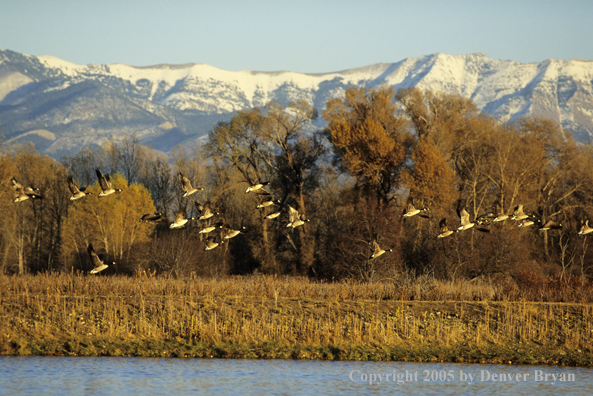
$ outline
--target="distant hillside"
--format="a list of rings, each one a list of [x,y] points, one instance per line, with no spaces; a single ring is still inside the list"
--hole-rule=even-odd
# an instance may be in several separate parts
[[[580,141],[590,141],[593,136],[593,61],[573,60],[549,60],[539,63],[524,64],[505,60],[493,60],[483,54],[457,55],[436,54],[331,73],[315,74],[288,72],[225,71],[205,64],[165,65],[134,67],[120,64],[100,65],[78,65],[48,56],[36,57],[0,49],[0,132],[8,141],[33,142],[39,150],[55,158],[76,152],[82,147],[99,144],[106,139],[135,133],[143,143],[165,152],[179,143],[193,143],[206,134],[216,122],[229,120],[235,111],[262,105],[273,99],[285,103],[301,97],[311,101],[320,112],[329,98],[341,96],[349,86],[376,86],[388,84],[398,89],[411,86],[450,93],[456,93],[472,99],[480,109],[504,121],[525,115],[541,115],[557,121]]]

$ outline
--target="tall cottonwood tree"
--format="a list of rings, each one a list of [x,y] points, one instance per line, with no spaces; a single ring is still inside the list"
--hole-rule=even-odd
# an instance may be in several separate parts
[[[410,122],[412,128],[418,138],[426,135],[431,137],[435,145],[446,161],[449,161],[456,151],[461,150],[468,140],[468,134],[472,135],[472,128],[467,124],[483,116],[472,101],[459,95],[428,91],[421,91],[417,86],[398,90],[395,96],[400,111]]]
[[[574,199],[574,195],[583,195],[587,189],[587,184],[591,182],[590,175],[586,168],[591,165],[592,158],[586,155],[587,151],[582,149],[571,137],[567,138],[557,123],[547,119],[536,117],[528,117],[519,120],[517,127],[519,135],[528,140],[532,155],[535,156],[533,163],[535,168],[531,177],[533,206],[542,224],[552,219],[558,223],[565,223],[582,204]],[[556,234],[546,232],[543,236],[544,256],[546,260],[551,261],[549,237]]]
[[[325,155],[326,151],[318,132],[306,132],[310,122],[317,117],[317,111],[310,103],[304,100],[292,102],[286,107],[275,101],[269,103],[264,109],[265,121],[260,133],[266,143],[267,151],[260,151],[260,155],[274,172],[276,185],[279,187],[286,202],[290,202],[291,197],[296,203],[296,208],[301,216],[309,217],[306,197],[316,188],[319,176],[318,167],[318,161]],[[309,231],[310,225],[305,225],[297,229],[295,263],[292,271],[298,273],[307,273],[313,264],[315,244]]]
[[[249,185],[269,180],[272,171],[261,155],[267,153],[266,143],[261,135],[261,130],[266,119],[258,108],[237,112],[229,122],[217,124],[210,132],[208,136],[208,142],[205,146],[205,150],[213,160],[222,162],[216,166],[230,166],[241,175],[242,183],[236,185],[238,190],[245,189]],[[254,255],[260,260],[262,268],[265,272],[277,273],[281,272],[273,247],[271,231],[271,224],[263,219],[263,212],[257,221],[256,227],[261,231],[261,238],[257,238],[251,232],[248,237],[253,241],[252,250]],[[251,194],[247,199],[250,199],[254,208],[257,206]]]
[[[294,207],[303,215],[307,215],[307,195],[316,187],[317,173],[317,162],[326,151],[319,137],[313,132],[308,132],[310,122],[316,115],[315,109],[305,101],[291,102],[286,108],[278,102],[272,102],[262,109],[255,109],[239,112],[227,123],[220,123],[211,131],[206,149],[214,159],[221,160],[235,169],[246,183],[253,184],[263,181],[271,182],[267,189],[280,193],[281,201]],[[271,226],[278,222],[263,221],[264,211],[260,219],[262,234],[262,245],[264,269],[275,272],[279,270],[275,256],[271,248],[275,245],[277,251],[281,245],[288,246],[285,232],[276,233],[274,245],[269,231]],[[309,233],[305,227],[299,227],[296,231],[296,255],[292,254],[294,264],[282,271],[306,272],[313,262],[313,251],[312,244],[308,243]],[[288,257],[282,250],[279,254]]]
[[[111,177],[114,188],[120,188],[124,191],[99,198],[100,189],[97,182],[88,188],[94,194],[72,203],[62,225],[62,230],[64,243],[63,252],[65,262],[70,264],[72,268],[88,270],[86,250],[89,243],[92,243],[95,249],[104,251],[110,259],[119,263],[122,267],[130,262],[134,255],[134,246],[149,239],[155,226],[151,224],[143,223],[139,221],[143,214],[153,213],[155,209],[150,194],[146,188],[135,183],[128,186],[127,182],[119,173]]]
[[[323,114],[328,123],[325,133],[331,144],[339,167],[356,178],[357,186],[375,195],[380,202],[386,203],[400,183],[400,177],[405,167],[410,148],[413,144],[414,138],[408,131],[406,121],[397,116],[393,88],[366,89],[353,87],[347,90],[344,98],[330,99]]]

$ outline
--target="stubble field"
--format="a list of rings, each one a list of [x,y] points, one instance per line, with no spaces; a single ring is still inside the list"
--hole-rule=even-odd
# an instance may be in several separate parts
[[[572,296],[572,302],[545,302],[554,297],[551,293],[541,295],[544,301],[526,301],[520,289],[514,295],[495,283],[477,282],[397,281],[372,284],[348,282],[330,283],[315,282],[304,278],[260,276],[184,280],[140,274],[135,277],[91,277],[81,274],[45,274],[18,276],[0,276],[0,355],[140,356],[243,358],[283,358],[306,359],[438,361],[528,364],[558,364],[593,366],[593,310],[586,290],[567,289],[556,296],[558,301]]]

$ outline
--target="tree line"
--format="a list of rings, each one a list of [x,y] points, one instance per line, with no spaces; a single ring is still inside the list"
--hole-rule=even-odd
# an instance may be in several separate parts
[[[163,153],[140,144],[134,135],[81,151],[58,162],[36,152],[32,146],[2,145],[0,155],[0,267],[2,273],[53,271],[88,271],[91,264],[85,249],[91,242],[102,256],[118,263],[112,271],[131,274],[142,270],[178,276],[219,276],[255,273],[306,275],[326,279],[356,278],[367,282],[388,279],[405,270],[447,279],[534,274],[591,277],[591,254],[587,237],[577,233],[593,212],[593,152],[590,144],[579,144],[553,120],[529,117],[506,123],[480,112],[472,101],[461,96],[407,88],[349,88],[341,98],[328,100],[321,116],[305,99],[285,105],[277,102],[236,113],[229,122],[215,124],[204,143],[192,149],[177,146],[167,158]],[[142,214],[160,212],[171,220],[178,210],[197,218],[195,202],[209,201],[224,222],[247,231],[213,251],[205,251],[200,221],[193,221],[183,230],[170,230],[166,224],[140,223]],[[464,207],[473,219],[497,210],[510,214],[519,203],[537,222],[532,227],[520,227],[513,219],[487,225],[489,233],[471,229],[438,239],[440,220],[445,219],[452,230],[460,223],[455,208]],[[44,199],[12,203],[11,177],[40,189]],[[124,190],[116,196],[97,198],[96,168],[112,175],[113,186]],[[310,221],[294,230],[286,228],[286,212],[274,219],[265,219],[273,211],[284,211],[289,204]],[[245,193],[246,186],[265,181],[272,197],[281,204],[257,209],[262,197]],[[68,174],[94,194],[71,203],[66,182]],[[205,190],[184,199],[176,174],[180,171],[196,185]],[[426,217],[401,218],[407,202],[428,209]],[[373,240],[390,251],[375,259],[369,259]],[[539,232],[538,225],[552,219],[563,228]],[[327,122],[323,130],[312,126],[319,115]]]

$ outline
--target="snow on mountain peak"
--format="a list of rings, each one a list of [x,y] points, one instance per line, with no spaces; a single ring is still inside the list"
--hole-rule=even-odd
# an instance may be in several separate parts
[[[80,65],[70,62],[66,61],[56,57],[47,55],[37,57],[42,64],[46,67],[52,69],[57,69],[61,71],[68,76],[73,76],[88,67],[84,65]]]
[[[287,104],[292,100],[307,99],[321,112],[328,99],[342,96],[349,86],[371,87],[389,85],[396,89],[416,86],[422,89],[457,94],[470,98],[479,109],[504,121],[523,115],[541,115],[560,121],[563,127],[573,130],[583,142],[593,137],[593,60],[548,60],[538,63],[519,63],[514,61],[492,59],[482,53],[462,55],[435,54],[404,59],[394,63],[382,63],[335,72],[309,74],[290,71],[265,72],[248,70],[230,71],[199,63],[176,65],[165,64],[139,67],[122,64],[80,65],[49,56],[36,57],[0,50],[0,102],[5,105],[20,106],[35,97],[41,107],[40,92],[46,100],[51,100],[51,96],[70,89],[72,94],[58,96],[64,107],[56,105],[41,108],[29,116],[14,113],[15,124],[3,123],[6,134],[21,134],[33,129],[45,129],[56,134],[56,142],[60,142],[60,130],[72,130],[71,134],[95,130],[101,134],[137,133],[141,136],[158,136],[163,133],[175,133],[179,140],[187,136],[203,136],[217,120],[227,119],[234,111],[263,106],[273,99]],[[165,131],[157,126],[167,122],[178,127]],[[90,90],[77,90],[77,85],[90,81]],[[127,119],[136,120],[140,125],[119,125]],[[88,106],[92,111],[82,111],[80,106]],[[90,122],[101,114],[100,122]],[[77,121],[64,124],[64,119]],[[81,124],[86,118],[90,124]]]

